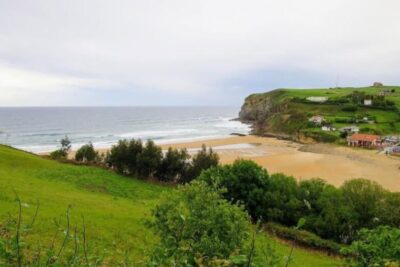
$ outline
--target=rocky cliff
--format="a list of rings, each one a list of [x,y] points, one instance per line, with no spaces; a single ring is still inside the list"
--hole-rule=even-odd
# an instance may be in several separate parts
[[[239,113],[239,119],[243,122],[252,124],[253,129],[253,133],[261,135],[277,133],[282,134],[278,131],[275,131],[274,127],[270,127],[273,125],[269,121],[279,114],[281,114],[285,111],[287,107],[287,103],[286,99],[282,99],[283,91],[279,89],[266,93],[258,94],[253,94],[247,97]]]

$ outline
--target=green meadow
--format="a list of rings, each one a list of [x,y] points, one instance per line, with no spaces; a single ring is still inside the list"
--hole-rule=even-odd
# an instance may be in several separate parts
[[[400,107],[400,86],[388,86],[374,87],[351,87],[311,89],[278,89],[270,92],[250,95],[248,101],[250,110],[252,105],[257,106],[257,103],[262,103],[267,99],[271,99],[274,104],[277,108],[278,112],[273,111],[266,117],[259,118],[256,126],[263,125],[260,133],[266,132],[277,133],[284,133],[292,135],[295,133],[322,133],[320,127],[310,127],[307,123],[307,118],[316,115],[322,115],[326,120],[331,125],[337,129],[351,125],[356,125],[360,128],[361,132],[383,135],[397,134],[400,133],[400,114],[398,110]],[[387,108],[379,108],[371,106],[366,106],[361,104],[357,105],[353,103],[340,103],[340,100],[347,98],[354,92],[363,93],[367,96],[378,97],[380,93],[386,90],[389,92],[384,99],[393,103],[396,108],[391,109]],[[306,101],[307,97],[327,97],[329,101],[325,103],[313,103]],[[331,135],[335,138],[339,139],[339,131],[321,134]],[[365,117],[369,118],[373,123],[361,120]],[[349,106],[353,106],[355,110],[349,110],[345,108]],[[357,122],[349,122],[357,118]]]
[[[46,244],[51,242],[56,231],[66,223],[66,211],[70,209],[70,221],[72,226],[76,225],[80,226],[84,216],[89,250],[94,251],[104,256],[111,265],[121,265],[128,256],[130,262],[140,266],[144,261],[146,252],[157,242],[157,238],[146,227],[146,220],[150,218],[152,208],[159,203],[161,192],[173,192],[172,188],[131,178],[123,177],[102,168],[61,163],[4,146],[0,146],[0,222],[5,220],[10,216],[15,218],[18,214],[18,208],[15,193],[19,195],[22,202],[22,219],[23,223],[29,223],[34,216],[37,204],[39,201],[39,211],[31,234],[24,241],[29,244]],[[289,266],[340,266],[343,260],[321,253],[295,247],[292,260]],[[260,250],[258,255],[262,254],[261,248],[267,246],[273,247],[282,258],[288,255],[291,247],[284,242],[270,237],[265,234],[260,234],[257,239],[257,246]],[[260,256],[257,260],[265,266]]]

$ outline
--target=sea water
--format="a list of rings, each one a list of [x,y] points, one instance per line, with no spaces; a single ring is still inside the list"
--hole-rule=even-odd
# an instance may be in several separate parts
[[[250,129],[248,125],[232,120],[238,116],[239,107],[28,107],[26,108],[0,108],[0,143],[9,145],[32,152],[46,152],[54,150],[59,146],[59,142],[63,137],[68,136],[72,143],[74,149],[88,142],[92,142],[96,148],[108,148],[119,140],[132,138],[146,140],[151,139],[159,144],[183,142],[220,138],[228,136],[232,133],[248,133]]]

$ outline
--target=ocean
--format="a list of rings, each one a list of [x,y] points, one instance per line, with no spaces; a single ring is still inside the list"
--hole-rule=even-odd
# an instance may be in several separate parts
[[[121,139],[139,138],[143,140],[151,139],[160,144],[194,141],[225,137],[233,133],[248,133],[250,129],[248,125],[232,120],[238,116],[239,108],[235,107],[33,107],[25,108],[0,108],[0,143],[8,145],[35,153],[52,151],[59,146],[59,142],[63,137],[68,136],[72,143],[72,148],[75,149],[91,141],[96,148],[107,148],[114,144]]]

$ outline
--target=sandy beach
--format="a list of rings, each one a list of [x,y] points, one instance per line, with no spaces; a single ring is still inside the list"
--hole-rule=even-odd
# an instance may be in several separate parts
[[[400,191],[400,158],[385,155],[374,150],[357,149],[326,144],[318,144],[304,145],[289,141],[279,140],[274,138],[251,136],[232,136],[232,137],[210,140],[192,142],[162,145],[163,150],[169,147],[180,148],[187,148],[190,153],[194,153],[204,144],[213,148],[219,154],[222,163],[231,163],[238,158],[249,159],[253,160],[267,169],[269,173],[276,173],[280,172],[291,175],[300,180],[318,177],[324,179],[330,183],[337,186],[341,185],[345,181],[354,178],[366,178],[377,182],[386,188],[392,191]],[[105,152],[105,149],[101,149],[100,152]]]

